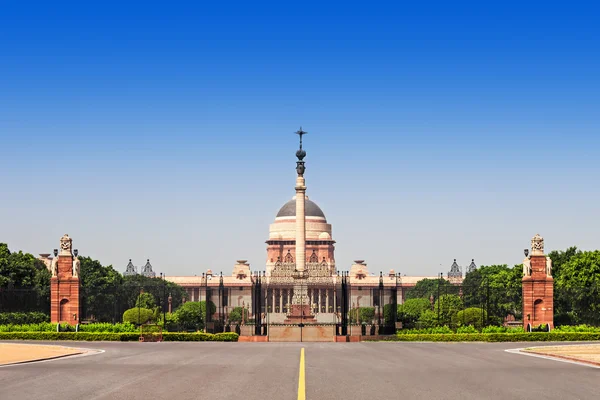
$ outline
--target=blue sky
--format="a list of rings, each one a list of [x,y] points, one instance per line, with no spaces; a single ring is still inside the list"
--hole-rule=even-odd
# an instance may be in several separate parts
[[[0,121],[2,193],[0,197],[0,241],[35,254],[53,250],[63,233],[70,233],[81,252],[123,271],[130,257],[139,266],[149,257],[158,273],[199,275],[208,268],[229,273],[236,259],[248,259],[254,269],[264,269],[268,228],[280,206],[293,196],[297,139],[292,133],[301,126],[310,133],[306,136],[308,195],[322,207],[333,228],[338,269],[348,269],[353,259],[365,259],[373,272],[392,268],[412,276],[447,272],[454,258],[464,267],[474,258],[478,264],[519,263],[532,235],[539,232],[551,250],[576,245],[584,249],[597,249],[600,232],[598,146],[600,142],[600,32],[596,20],[598,9],[587,4],[545,3],[488,5],[461,3],[408,6],[299,3],[294,6],[278,4],[175,5],[142,3],[90,5],[7,2],[0,18]]]

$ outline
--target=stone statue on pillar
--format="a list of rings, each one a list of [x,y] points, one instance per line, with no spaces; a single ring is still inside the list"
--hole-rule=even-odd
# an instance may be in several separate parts
[[[74,278],[79,278],[80,270],[80,265],[81,265],[80,261],[77,256],[75,256],[73,262],[73,269],[72,273]]]
[[[523,276],[531,276],[531,261],[529,257],[526,257],[523,261]]]
[[[549,277],[553,276],[552,275],[552,260],[550,257],[546,257],[546,275]]]
[[[54,257],[52,260],[51,267],[51,276],[53,277],[57,277],[58,275],[58,257]]]

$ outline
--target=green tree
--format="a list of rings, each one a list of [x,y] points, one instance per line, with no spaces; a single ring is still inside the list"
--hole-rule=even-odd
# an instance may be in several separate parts
[[[125,307],[120,307],[120,302],[118,290],[122,280],[122,275],[111,266],[103,266],[100,262],[89,257],[79,256],[80,266],[81,299],[82,315],[84,319],[90,319],[102,322],[116,322],[123,309],[132,308],[135,304],[130,304]]]
[[[248,309],[241,307],[234,307],[231,311],[228,317],[229,322],[234,323],[241,323],[243,320],[248,321]],[[244,318],[241,317],[243,316]]]
[[[443,295],[435,302],[433,311],[436,313],[436,319],[439,313],[439,319],[438,326],[450,325],[452,324],[452,320],[458,312],[463,309],[463,304],[462,300],[458,295],[450,294]]]
[[[200,330],[204,328],[204,315],[203,317],[205,306],[199,302],[186,302],[179,307],[176,312],[178,322],[184,329],[189,330],[193,329],[196,330]]]
[[[156,303],[154,297],[151,293],[143,292],[141,293],[140,293],[137,299],[135,306],[144,308],[153,309],[156,307]]]
[[[403,304],[399,304],[397,308],[398,310],[398,321],[402,322],[404,328],[413,328],[423,312],[431,309],[431,304],[429,300],[425,298],[415,298],[406,300]]]
[[[423,312],[419,317],[418,323],[417,324],[419,329],[432,328],[438,326],[438,318],[437,313],[434,312],[428,309]]]
[[[11,310],[17,312],[42,312],[49,315],[50,293],[50,275],[44,263],[29,253],[17,252],[11,252],[6,244],[0,242],[0,288],[4,288],[8,290],[4,295],[2,300],[1,308],[5,310]]]
[[[458,289],[447,280],[443,279],[423,279],[418,281],[415,286],[406,293],[406,299],[424,298],[429,299],[432,295],[434,299],[437,299],[438,295],[453,293],[458,290]]]
[[[521,317],[522,309],[522,265],[516,265],[511,268],[506,265],[493,265],[489,266],[482,266],[476,270],[466,275],[462,285],[463,297],[466,308],[471,307],[484,308],[489,311],[489,321],[493,324],[500,324],[507,315],[513,315],[517,319]]]
[[[593,251],[579,252],[568,259],[565,263],[560,266],[560,273],[555,278],[556,291],[562,294],[566,308],[562,311],[568,313],[570,320],[569,322],[579,324],[583,323],[595,325],[600,324],[600,250]]]
[[[453,324],[458,327],[463,326],[472,326],[478,330],[481,330],[483,325],[487,319],[487,315],[484,309],[474,307],[470,307],[460,311],[456,314],[453,320]]]
[[[573,306],[571,292],[578,289],[572,289],[555,285],[556,288],[554,292],[554,321],[555,325],[574,324],[576,319],[580,318],[573,314],[572,308]],[[548,255],[552,260],[552,274],[556,283],[562,281],[563,269],[563,265],[570,261],[570,260],[582,252],[573,246],[564,251],[551,251]]]
[[[135,307],[137,308],[132,308],[125,311],[123,315],[123,322],[127,322],[132,323],[138,325],[147,323],[153,321],[154,315],[154,311],[150,309],[143,308],[139,308]]]
[[[122,277],[122,283],[119,288],[119,294],[120,302],[127,307],[131,307],[135,306],[138,297],[141,291],[152,294],[155,300],[156,305],[165,310],[168,304],[168,299],[171,295],[172,303],[172,308],[174,312],[188,296],[184,288],[176,284],[157,277],[148,277],[141,275],[133,275]]]

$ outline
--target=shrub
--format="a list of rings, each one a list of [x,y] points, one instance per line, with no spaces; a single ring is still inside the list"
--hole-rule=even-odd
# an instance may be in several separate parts
[[[244,320],[248,322],[248,309],[241,307],[234,307],[230,313],[228,318],[229,322],[235,323],[239,323],[243,320],[242,316],[244,316]]]
[[[580,325],[572,326],[565,325],[559,326],[554,328],[553,332],[583,332],[596,333],[600,333],[600,327],[595,327],[584,324]]]
[[[430,310],[425,310],[425,311],[421,313],[420,317],[419,317],[417,325],[421,328],[430,328],[434,327],[438,325],[438,317],[437,313]]]
[[[450,328],[446,326],[441,326],[443,327],[436,327],[416,329],[406,329],[398,330],[397,334],[404,334],[402,335],[409,334],[450,334],[454,333]]]
[[[136,332],[140,330],[133,324],[129,322],[125,322],[123,323],[112,324],[110,323],[103,323],[83,324],[79,326],[79,332],[90,332],[113,333],[119,333]]]
[[[538,332],[534,333],[492,333],[484,334],[482,333],[472,334],[399,334],[394,336],[386,337],[384,341],[422,341],[445,342],[463,342],[470,341],[493,342],[525,342],[548,341],[595,341],[600,340],[600,333],[566,332]]]
[[[0,340],[70,340],[93,341],[136,341],[140,338],[138,333],[107,333],[85,332],[11,332],[7,333],[0,333]]]
[[[423,312],[430,309],[431,305],[429,300],[424,298],[415,298],[406,300],[403,304],[399,304],[397,308],[398,320],[402,322],[404,327],[412,327],[416,323]]]
[[[204,308],[202,302],[186,302],[177,309],[176,313],[178,321],[182,328],[188,330],[200,330],[204,328],[204,319],[203,314]]]
[[[464,309],[458,312],[453,319],[454,326],[468,326],[470,325],[474,327],[479,331],[482,327],[482,321],[486,321],[487,315],[486,311],[476,307],[472,307]]]
[[[439,324],[442,325],[451,324],[456,315],[459,311],[463,309],[463,304],[462,300],[458,295],[452,294],[444,294],[435,302],[434,307],[434,312],[437,313],[439,308]]]
[[[49,332],[56,331],[56,325],[48,322],[43,322],[41,323],[28,324],[20,325],[12,324],[4,325],[0,325],[0,332]]]
[[[479,333],[479,332],[475,327],[471,325],[466,325],[468,326],[461,326],[457,328],[456,332],[457,334],[472,333]]]
[[[356,308],[350,310],[349,315],[351,323],[357,323],[357,312],[358,314],[358,323],[362,323],[369,324],[373,322],[375,314],[375,307],[360,307]]]
[[[226,332],[224,333],[218,333],[214,335],[216,341],[221,341],[230,342],[234,341],[237,342],[239,338],[239,334],[232,332]]]
[[[138,325],[146,323],[152,320],[154,316],[154,311],[150,309],[142,308],[132,308],[125,311],[123,315],[123,322],[127,324],[127,322]]]
[[[0,340],[66,340],[89,341],[138,341],[140,336],[139,333],[109,333],[87,332],[0,332]],[[237,341],[239,336],[235,333],[219,333],[214,335],[206,333],[163,333],[163,341],[221,341],[228,342]]]
[[[12,312],[10,313],[0,313],[0,325],[6,325],[13,324],[17,325],[34,324],[49,322],[50,318],[49,315],[39,312]]]

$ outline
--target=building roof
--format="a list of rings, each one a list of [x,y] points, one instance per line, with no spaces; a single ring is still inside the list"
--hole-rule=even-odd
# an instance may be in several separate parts
[[[326,219],[324,212],[321,209],[315,202],[306,198],[305,203],[305,213],[306,217],[320,217]],[[278,218],[287,217],[296,217],[296,202],[295,198],[286,203],[279,211],[276,217]]]

